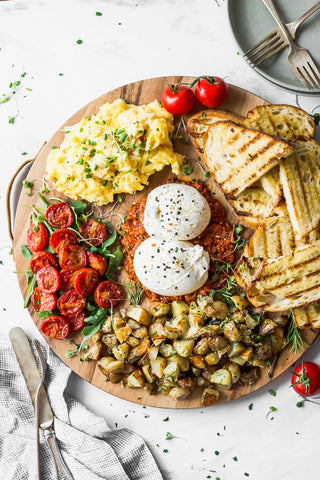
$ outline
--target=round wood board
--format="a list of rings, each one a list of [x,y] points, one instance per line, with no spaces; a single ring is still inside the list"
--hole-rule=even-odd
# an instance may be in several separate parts
[[[142,104],[148,103],[156,99],[160,101],[162,91],[167,83],[189,82],[194,79],[190,77],[162,77],[137,82],[123,86],[103,95],[86,105],[65,122],[62,126],[51,138],[37,156],[27,178],[29,180],[44,177],[47,156],[53,146],[59,146],[64,137],[63,127],[75,124],[85,115],[90,116],[98,111],[99,107],[106,102],[111,102],[119,98],[125,99],[127,103]],[[71,347],[64,341],[58,341],[45,336],[45,340],[62,361],[66,364],[77,374],[90,383],[107,392],[120,398],[144,405],[166,408],[200,408],[200,390],[196,389],[186,400],[175,401],[169,397],[161,394],[150,395],[143,389],[133,389],[106,381],[104,376],[96,366],[96,361],[80,362],[78,357],[66,358],[65,353]],[[17,209],[14,232],[14,255],[17,272],[28,268],[27,262],[21,254],[21,245],[26,243],[27,219],[30,211],[24,205],[35,205],[42,206],[38,197],[28,197],[22,190]],[[259,97],[243,89],[230,85],[227,100],[220,108],[244,116],[255,106],[268,103]],[[150,179],[150,185],[145,187],[143,191],[133,195],[125,194],[123,202],[116,207],[112,213],[118,213],[127,214],[129,206],[144,196],[153,188],[172,176],[170,166],[163,171],[153,175]],[[252,386],[235,385],[232,390],[221,390],[220,398],[215,403],[224,403],[251,393],[271,381],[267,374],[267,367],[262,373],[260,380]],[[197,160],[197,154],[192,145],[177,141],[174,147],[176,151],[183,153],[194,168],[192,177],[181,177],[185,179],[196,178],[203,179],[203,174]],[[288,347],[279,354],[274,370],[272,378],[276,378],[293,364],[301,356],[291,353]],[[205,180],[206,185],[216,196],[223,205],[231,223],[237,223],[237,219],[211,178]],[[27,286],[25,274],[18,274],[18,278],[23,297],[25,297]],[[313,343],[319,334],[307,331],[302,334],[308,344]],[[39,328],[42,321],[35,315],[30,305],[29,312],[35,323]],[[197,103],[189,115],[205,109]],[[69,336],[78,343],[82,334],[78,333]],[[50,196],[56,196],[67,199],[53,189]],[[128,282],[124,271],[120,276],[121,281]],[[110,205],[103,208],[101,212],[110,210]],[[143,305],[148,308],[148,301],[144,300]],[[115,216],[111,220],[120,218]]]

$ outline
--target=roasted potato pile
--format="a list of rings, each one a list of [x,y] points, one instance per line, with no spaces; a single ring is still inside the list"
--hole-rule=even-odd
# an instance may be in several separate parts
[[[186,399],[197,386],[203,387],[201,402],[203,406],[211,405],[219,396],[219,389],[231,389],[237,382],[250,385],[259,380],[261,368],[266,367],[267,360],[282,349],[286,342],[284,335],[284,320],[267,318],[260,312],[249,313],[247,300],[239,296],[232,296],[233,308],[220,300],[216,300],[209,296],[198,296],[196,300],[188,304],[181,301],[173,301],[170,305],[158,302],[152,304],[150,312],[139,306],[130,306],[122,318],[115,315],[106,319],[102,327],[92,338],[93,344],[88,352],[88,357],[98,361],[98,367],[108,380],[114,383],[125,382],[129,388],[145,388],[149,394],[160,392],[177,400]]]

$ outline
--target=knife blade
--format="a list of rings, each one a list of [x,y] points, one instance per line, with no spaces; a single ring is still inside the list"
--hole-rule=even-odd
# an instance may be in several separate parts
[[[46,441],[51,450],[55,462],[58,480],[73,480],[60,452],[56,439],[53,427],[54,416],[44,387],[42,381],[36,362],[27,337],[25,333],[20,327],[15,327],[9,333],[9,337],[16,355],[30,395],[32,401],[35,408],[36,394],[40,384],[41,385],[39,393],[39,425],[44,435]]]

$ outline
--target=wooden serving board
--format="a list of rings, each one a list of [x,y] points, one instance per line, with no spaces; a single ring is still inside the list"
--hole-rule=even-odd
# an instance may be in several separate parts
[[[45,176],[46,159],[53,146],[59,146],[64,137],[63,127],[75,124],[85,115],[90,116],[98,111],[99,107],[106,102],[111,102],[119,98],[125,99],[127,103],[142,104],[148,103],[156,99],[160,101],[161,94],[167,83],[189,82],[194,79],[190,77],[163,77],[145,80],[126,85],[107,93],[87,104],[62,125],[39,153],[27,177],[29,181],[36,178],[41,178]],[[114,384],[105,381],[105,377],[96,366],[96,361],[80,362],[78,356],[70,359],[65,357],[65,353],[71,347],[64,341],[58,341],[45,336],[45,340],[62,361],[66,364],[77,374],[90,383],[107,392],[120,398],[144,405],[167,408],[200,408],[200,391],[196,390],[186,400],[176,401],[167,396],[160,394],[150,395],[143,389],[131,389],[120,384]],[[21,245],[26,243],[27,220],[30,210],[25,205],[35,205],[42,206],[38,197],[28,197],[23,190],[19,200],[16,216],[14,235],[14,255],[17,272],[28,268],[27,262],[21,254]],[[268,103],[256,95],[229,84],[229,92],[226,101],[220,108],[245,116],[249,110],[259,105]],[[217,188],[212,179],[205,180],[197,158],[198,157],[191,143],[187,145],[180,141],[176,141],[174,147],[176,151],[183,153],[194,168],[192,175],[183,179],[199,178],[204,180],[208,188],[214,192],[225,208],[231,223],[238,222],[230,207]],[[112,213],[126,214],[130,205],[144,196],[153,188],[172,176],[170,166],[150,178],[150,184],[144,190],[133,195],[128,194],[124,195],[124,201],[115,208]],[[235,386],[230,390],[221,390],[220,399],[215,403],[224,403],[251,393],[271,381],[267,374],[267,367],[262,373],[260,380],[252,386]],[[292,365],[301,356],[291,353],[288,347],[280,353],[274,369],[273,378],[277,377]],[[19,282],[23,297],[25,297],[27,286],[24,274],[18,274]],[[308,331],[303,335],[308,344],[314,343],[318,334]],[[37,326],[40,327],[42,320],[35,315],[30,305],[29,312]],[[119,225],[118,215],[110,218],[116,229]],[[196,104],[190,115],[203,109],[202,105]],[[79,343],[82,334],[73,334],[72,339]],[[50,196],[57,196],[65,199],[67,198],[53,190]],[[128,282],[124,271],[120,274],[121,281]],[[110,209],[110,205],[100,209],[105,213]],[[144,305],[148,308],[148,301],[144,299]]]

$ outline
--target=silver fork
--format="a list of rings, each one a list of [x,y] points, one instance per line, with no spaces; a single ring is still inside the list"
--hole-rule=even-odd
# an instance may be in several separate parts
[[[320,88],[320,73],[311,56],[307,50],[296,46],[281,19],[274,5],[273,0],[262,0],[278,24],[283,35],[288,42],[289,48],[288,60],[291,67],[305,87],[311,90],[317,87]]]
[[[47,365],[42,351],[39,343],[37,339],[34,339],[33,342],[37,350],[40,361],[40,370],[41,382],[38,386],[35,397],[35,402],[36,424],[36,434],[37,452],[38,474],[38,479],[41,480],[40,454],[40,448],[39,425],[39,406],[40,390],[44,383],[46,372]]]
[[[248,62],[250,64],[258,65],[288,46],[288,41],[283,35],[280,27],[277,27],[267,35],[253,47],[245,52],[243,56]],[[314,13],[320,9],[320,1],[319,1],[296,21],[284,25],[294,40],[296,35],[296,31],[301,24]]]

